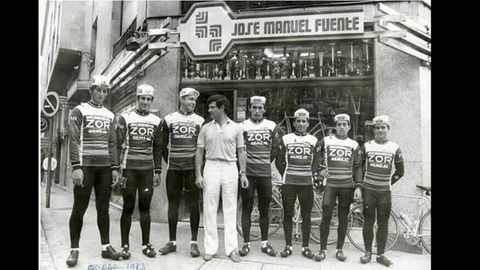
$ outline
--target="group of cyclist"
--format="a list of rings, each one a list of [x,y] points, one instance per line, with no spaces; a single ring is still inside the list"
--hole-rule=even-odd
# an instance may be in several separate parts
[[[91,101],[78,105],[72,112],[69,125],[70,157],[73,169],[72,178],[74,185],[74,203],[69,224],[70,228],[71,252],[66,262],[68,266],[76,266],[79,255],[79,242],[83,221],[83,217],[88,205],[92,188],[94,188],[97,213],[97,220],[102,246],[101,257],[116,260],[131,258],[129,236],[137,191],[142,235],[142,253],[149,257],[155,257],[157,253],[150,242],[150,206],[155,186],[160,186],[163,158],[167,165],[166,185],[168,206],[169,241],[158,252],[162,255],[177,251],[176,234],[179,207],[183,188],[187,191],[191,232],[190,253],[192,257],[201,256],[197,241],[200,216],[199,199],[201,189],[210,181],[204,176],[210,165],[196,171],[195,157],[198,147],[205,147],[207,161],[212,151],[219,151],[219,156],[225,153],[230,139],[227,131],[231,129],[234,135],[239,129],[236,148],[246,148],[246,166],[242,165],[245,159],[239,157],[243,150],[238,152],[241,171],[231,175],[240,176],[239,187],[242,199],[242,215],[241,220],[244,242],[240,249],[235,248],[227,255],[235,262],[239,261],[238,254],[245,257],[250,251],[250,236],[251,217],[256,189],[258,196],[258,206],[260,214],[261,252],[276,257],[277,252],[268,241],[269,210],[272,193],[271,163],[275,160],[276,167],[282,176],[282,192],[284,215],[283,223],[286,245],[279,255],[286,258],[292,254],[292,218],[297,197],[300,204],[302,220],[302,255],[320,262],[326,258],[328,233],[334,209],[338,198],[338,237],[335,256],[340,262],[347,259],[342,250],[347,228],[350,203],[363,200],[365,220],[363,230],[366,253],[359,259],[363,263],[370,263],[372,254],[373,226],[377,219],[377,262],[389,267],[393,263],[383,254],[388,233],[388,221],[391,209],[391,186],[403,176],[403,159],[398,145],[387,138],[390,122],[388,115],[374,117],[374,139],[361,146],[347,136],[351,126],[349,114],[339,114],[334,117],[337,132],[320,140],[307,132],[310,117],[308,111],[301,108],[294,112],[294,133],[286,134],[273,122],[263,117],[266,110],[266,97],[252,95],[249,106],[250,118],[238,124],[228,125],[230,121],[227,116],[225,124],[213,122],[217,126],[205,125],[205,119],[194,112],[199,92],[191,87],[180,90],[180,106],[178,110],[167,115],[162,119],[149,111],[154,98],[154,88],[147,84],[138,85],[135,111],[123,112],[117,119],[103,104],[111,86],[105,76],[95,75],[90,90]],[[112,187],[121,189],[124,203],[121,219],[121,251],[117,252],[109,242],[109,203]],[[320,230],[320,252],[316,255],[309,249],[309,238],[314,188],[322,187],[325,181]],[[225,112],[228,103],[208,99],[210,110]],[[210,141],[203,137],[211,133],[219,142],[213,150],[203,144]],[[210,260],[214,254],[204,254],[204,260]],[[200,184],[197,175],[199,171],[203,176]],[[210,239],[205,232],[205,246]],[[233,189],[233,196],[237,197],[237,189]],[[202,130],[202,143],[198,138]]]

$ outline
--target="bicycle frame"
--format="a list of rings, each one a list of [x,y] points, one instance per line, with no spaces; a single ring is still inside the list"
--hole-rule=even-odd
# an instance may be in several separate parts
[[[418,201],[418,209],[413,219],[411,219],[412,223],[409,227],[407,223],[404,219],[400,218],[399,211],[392,207],[391,213],[389,221],[389,226],[392,225],[392,231],[389,230],[389,234],[385,248],[385,251],[391,249],[395,244],[398,238],[398,235],[402,233],[407,243],[411,245],[418,245],[422,244],[429,254],[431,252],[430,241],[428,237],[431,235],[429,225],[430,227],[431,209],[431,203],[429,195],[430,191],[422,190],[422,195],[420,196],[416,195],[392,194],[392,198],[399,197],[412,198]],[[362,213],[363,207],[360,203],[356,205],[352,205],[349,215],[349,229],[348,227],[347,235],[351,243],[358,249],[362,251],[365,251],[363,243],[362,231],[364,218]],[[374,234],[374,239],[372,244],[375,244],[375,240],[376,234]],[[404,229],[403,230],[399,224],[403,225]],[[423,228],[426,223],[427,227]]]
[[[295,202],[294,210],[293,221],[296,225],[296,231],[294,232],[298,232],[298,225],[302,223],[301,217],[301,213],[300,206],[298,198]],[[322,201],[323,196],[314,191],[314,195],[313,204],[319,208],[321,209],[322,205],[321,201]],[[311,222],[314,223],[314,221],[317,221],[317,219],[314,219],[312,216],[311,218]],[[321,220],[321,218],[317,218],[319,223]]]
[[[426,194],[426,191],[423,191],[421,196],[414,195],[398,194],[393,194],[392,192],[392,197],[394,196],[398,197],[402,197],[418,199],[418,205],[419,205],[417,214],[416,215],[414,220],[411,220],[415,223],[414,224],[413,228],[409,227],[406,223],[400,216],[396,210],[392,207],[392,210],[393,214],[397,216],[401,224],[407,229],[406,234],[415,237],[420,237],[424,236],[418,233],[420,224],[420,221],[423,215],[430,211],[431,207],[431,203],[429,199]],[[404,237],[406,237],[405,234],[404,232]],[[421,210],[426,209],[423,211]],[[427,204],[427,206],[424,205]]]

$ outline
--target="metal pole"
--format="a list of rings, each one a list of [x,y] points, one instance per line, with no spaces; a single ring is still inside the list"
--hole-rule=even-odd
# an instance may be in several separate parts
[[[49,130],[50,128],[49,137],[50,141],[49,142],[48,154],[47,181],[46,200],[46,208],[50,208],[50,197],[52,180],[51,177],[51,159],[53,140],[53,125],[54,121],[52,116],[49,120]]]

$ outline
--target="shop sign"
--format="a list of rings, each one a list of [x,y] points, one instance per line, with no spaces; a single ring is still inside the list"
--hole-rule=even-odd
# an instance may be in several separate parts
[[[211,59],[222,59],[235,43],[246,43],[266,41],[272,42],[289,40],[306,40],[321,36],[332,35],[359,34],[364,33],[364,15],[363,8],[321,11],[286,14],[273,13],[260,15],[256,14],[233,14],[229,7],[223,2],[210,2],[208,3],[197,3],[193,5],[184,18],[181,19],[179,28],[181,45],[188,51],[194,60]]]

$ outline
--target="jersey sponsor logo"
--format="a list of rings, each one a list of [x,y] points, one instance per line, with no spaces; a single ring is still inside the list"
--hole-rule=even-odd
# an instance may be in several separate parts
[[[348,162],[351,160],[352,154],[353,153],[351,149],[340,147],[329,147],[328,152],[328,156],[331,161],[337,161]]]
[[[291,144],[287,146],[287,149],[288,157],[294,159],[308,159],[311,155],[311,149],[310,147],[303,144],[302,145],[292,144],[294,145]]]
[[[86,116],[85,121],[85,127],[88,131],[87,132],[91,134],[98,133],[103,134],[107,134],[109,129],[110,129],[110,120],[106,119]]]
[[[393,161],[393,155],[389,153],[373,152],[368,152],[367,155],[369,166],[379,168],[383,168],[388,169],[390,165]]]
[[[190,139],[194,137],[193,136],[197,135],[197,127],[195,124],[186,122],[178,122],[180,123],[176,123],[172,124],[172,132],[173,138],[186,138]]]
[[[154,128],[152,124],[138,123],[133,123],[129,125],[130,129],[129,128],[130,137],[134,140],[140,140],[151,141],[154,133]]]
[[[247,142],[251,145],[269,145],[269,144],[271,141],[271,135],[269,131],[267,130],[265,131],[248,131],[246,135],[247,139]]]

